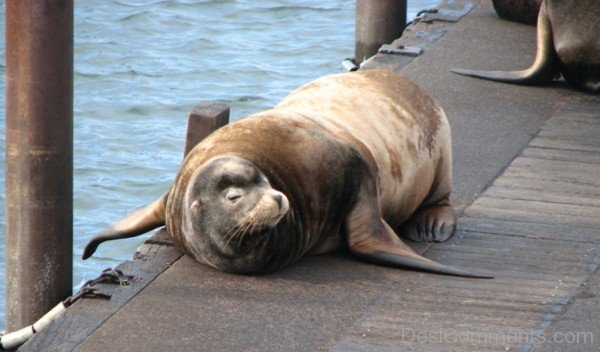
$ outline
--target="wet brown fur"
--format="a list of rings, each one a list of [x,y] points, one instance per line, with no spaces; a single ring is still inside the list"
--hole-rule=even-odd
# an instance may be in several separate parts
[[[537,19],[542,0],[492,0],[494,8],[499,17],[509,20],[532,25],[536,24]]]

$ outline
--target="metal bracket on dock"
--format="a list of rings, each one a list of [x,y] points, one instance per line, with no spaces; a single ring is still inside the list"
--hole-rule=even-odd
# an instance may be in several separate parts
[[[378,52],[383,54],[402,55],[415,57],[420,55],[423,51],[422,47],[416,46],[402,46],[404,45],[396,46],[388,44],[384,44],[379,48]]]
[[[446,8],[443,7],[435,9],[437,11],[426,10],[422,12],[423,17],[417,17],[419,22],[425,22],[429,23],[434,21],[449,22],[457,22],[469,12],[474,8],[474,3],[468,2],[461,8],[456,9]]]

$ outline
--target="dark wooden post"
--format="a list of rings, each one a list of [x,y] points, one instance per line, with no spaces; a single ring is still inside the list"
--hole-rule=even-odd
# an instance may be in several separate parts
[[[406,25],[406,18],[407,0],[356,0],[356,26],[355,49],[355,62],[357,65],[372,56],[376,54],[381,45],[390,43],[394,40],[400,37]]]
[[[12,331],[33,323],[58,303],[72,294],[72,232],[73,112],[73,0],[7,0],[6,5],[6,70],[7,74],[6,143],[7,258],[6,263],[7,293],[6,297],[7,331]]]
[[[229,120],[230,109],[228,105],[224,103],[219,103],[207,102],[196,105],[188,114],[188,126],[184,152],[184,157],[188,154],[191,149],[210,134],[219,128],[227,124]]]

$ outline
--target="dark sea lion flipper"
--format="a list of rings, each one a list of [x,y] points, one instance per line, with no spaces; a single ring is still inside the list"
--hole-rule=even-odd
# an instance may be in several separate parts
[[[475,278],[493,278],[493,276],[471,272],[438,263],[422,256],[412,250],[409,246],[405,244],[391,228],[379,215],[379,208],[376,196],[377,193],[370,190],[368,185],[363,185],[359,194],[357,203],[347,218],[346,223],[347,242],[351,252],[363,260],[377,264],[401,268],[406,268],[442,274]]]
[[[526,70],[516,71],[484,71],[457,69],[453,69],[452,72],[463,75],[496,81],[516,84],[533,85],[548,83],[560,75],[560,70],[558,57],[554,48],[551,24],[547,14],[546,6],[543,3],[538,17],[537,32],[537,51],[535,60],[532,66]]]
[[[165,212],[166,194],[156,201],[139,209],[134,211],[97,234],[85,247],[82,257],[84,260],[90,257],[96,250],[99,245],[105,241],[133,237],[140,235],[160,226],[165,224]]]

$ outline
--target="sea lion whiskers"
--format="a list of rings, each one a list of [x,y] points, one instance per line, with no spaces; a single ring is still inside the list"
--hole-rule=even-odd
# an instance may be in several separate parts
[[[264,217],[257,220],[255,216],[246,215],[235,224],[225,235],[226,240],[224,246],[227,247],[231,241],[235,239],[236,243],[238,247],[240,246],[242,241],[246,234],[253,234],[257,230],[261,230],[267,227],[267,222],[271,219]]]
[[[225,247],[227,247],[230,241],[234,238],[238,236],[239,234],[244,232],[243,229],[248,225],[246,224],[241,224],[241,222],[239,222],[232,226],[231,229],[223,236],[226,240],[224,246]]]
[[[250,228],[249,231],[245,232],[243,235],[239,236],[238,241],[238,247],[240,247],[244,238],[246,234],[251,234],[255,233],[255,230],[258,229],[260,230],[266,222],[263,218],[262,220],[262,223],[253,223]]]

